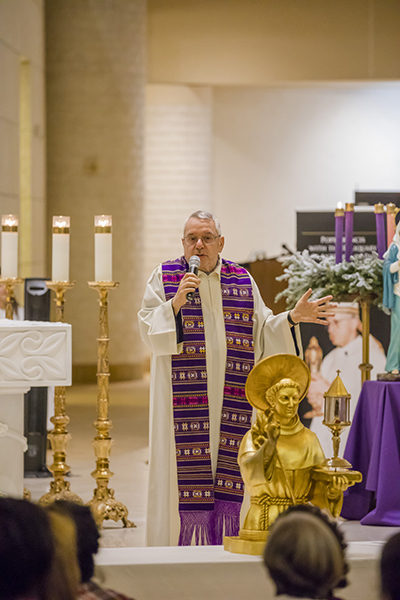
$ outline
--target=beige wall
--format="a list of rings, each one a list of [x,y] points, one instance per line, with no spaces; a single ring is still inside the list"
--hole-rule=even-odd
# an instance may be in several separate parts
[[[353,201],[355,190],[400,190],[400,83],[400,3],[393,0],[189,0],[148,0],[149,87],[157,87],[159,105],[171,92],[172,87],[194,89],[206,85],[212,95],[211,115],[212,137],[210,151],[200,146],[204,161],[208,161],[211,180],[209,199],[205,201],[221,219],[226,239],[225,255],[235,260],[244,261],[261,252],[273,257],[281,252],[281,242],[296,247],[296,207],[331,208],[339,201]],[[156,179],[158,196],[168,195],[170,188],[168,181],[159,177],[158,162],[146,176],[148,190]],[[174,201],[159,206],[167,223],[178,203]],[[186,205],[191,210],[193,205],[187,192]],[[182,214],[183,197],[179,199],[179,210]],[[172,256],[165,246],[165,258]],[[147,227],[147,240],[152,235]]]
[[[45,115],[44,92],[44,20],[42,0],[1,0],[0,8],[0,214],[17,213],[20,219],[20,243],[19,262],[21,276],[46,276],[45,243],[46,238],[45,177]]]
[[[145,161],[145,244],[144,269],[147,277],[159,262],[180,256],[182,252],[181,238],[184,220],[193,212],[199,209],[210,210],[212,155],[212,92],[210,88],[200,87],[157,85],[148,85],[146,94]]]
[[[261,251],[269,257],[282,253],[281,244],[285,243],[294,250],[296,246],[296,208],[324,208],[333,210],[338,202],[354,202],[354,191],[400,191],[400,83],[361,86],[312,87],[276,89],[218,88],[214,90],[213,133],[213,206],[222,223],[226,239],[225,256],[237,261],[245,261]]]
[[[143,131],[144,121],[146,0],[115,0],[108,2],[93,0],[51,0],[46,3],[46,39],[48,154],[48,214],[70,215],[71,219],[71,261],[70,278],[77,281],[75,288],[67,294],[66,320],[73,324],[73,355],[75,380],[88,377],[94,380],[96,371],[98,322],[97,292],[89,289],[87,282],[94,279],[94,214],[109,214],[113,216],[113,279],[120,282],[120,287],[109,294],[110,340],[110,367],[113,378],[131,378],[141,374],[143,348],[139,338],[136,314],[140,306],[142,293],[143,223]]]
[[[149,81],[153,83],[171,83],[209,85],[244,85],[261,86],[300,81],[391,79],[400,77],[400,3],[395,0],[172,0],[149,0],[149,41]]]

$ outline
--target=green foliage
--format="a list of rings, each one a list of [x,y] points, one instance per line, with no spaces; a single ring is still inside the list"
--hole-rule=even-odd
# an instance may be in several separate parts
[[[309,253],[307,249],[289,256],[283,262],[284,268],[284,274],[277,278],[280,281],[285,280],[289,283],[286,289],[277,295],[276,300],[286,298],[287,308],[293,308],[297,301],[310,287],[313,291],[311,299],[316,299],[331,293],[335,301],[357,301],[368,297],[371,301],[382,309],[383,283],[383,260],[378,258],[376,253],[360,255],[351,258],[349,262],[335,263],[335,257]]]

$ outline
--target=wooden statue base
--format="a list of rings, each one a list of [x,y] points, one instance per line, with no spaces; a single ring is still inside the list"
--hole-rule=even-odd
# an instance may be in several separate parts
[[[385,381],[400,382],[400,373],[393,373],[385,372],[387,373],[383,373],[377,374],[377,380],[380,381]]]
[[[254,555],[261,556],[264,550],[266,542],[265,540],[252,540],[242,539],[238,536],[224,536],[224,550],[234,553],[250,555]]]

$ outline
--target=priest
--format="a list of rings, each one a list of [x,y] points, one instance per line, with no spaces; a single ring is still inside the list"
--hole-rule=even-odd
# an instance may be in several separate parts
[[[244,489],[237,460],[237,454],[243,436],[250,429],[252,410],[245,397],[245,380],[254,363],[272,354],[280,353],[301,354],[301,344],[298,324],[305,321],[327,325],[330,296],[310,302],[311,289],[299,300],[294,309],[274,316],[271,310],[265,306],[255,282],[245,269],[220,257],[225,243],[219,222],[210,212],[197,211],[186,220],[182,239],[183,257],[158,265],[148,280],[139,319],[141,336],[152,354],[150,393],[150,464],[147,515],[147,544],[151,546],[202,544],[221,544],[223,535],[237,535]],[[199,257],[200,265],[197,273],[188,267],[192,255]]]

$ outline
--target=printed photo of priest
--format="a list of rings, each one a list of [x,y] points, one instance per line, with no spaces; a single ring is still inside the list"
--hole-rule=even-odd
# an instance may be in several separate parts
[[[332,349],[326,350],[327,345],[321,335],[321,329],[314,329],[314,333],[304,345],[305,359],[309,366],[312,374],[312,378],[307,398],[309,406],[303,415],[303,419],[311,419],[310,429],[316,433],[326,456],[332,456],[332,450],[331,431],[323,425],[324,403],[324,395],[340,369],[340,376],[348,392],[351,396],[350,407],[350,415],[352,420],[354,414],[361,389],[361,372],[358,367],[362,361],[362,323],[360,319],[358,303],[338,303],[335,317],[331,318],[327,329],[330,345]],[[376,379],[377,374],[385,371],[386,358],[383,341],[370,334],[369,355],[370,362],[373,366],[371,373],[371,379]],[[341,439],[340,454],[343,455],[350,427],[342,432]]]

